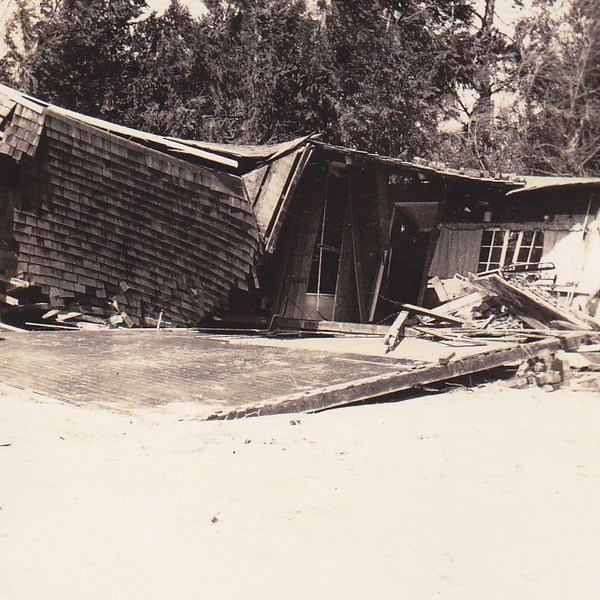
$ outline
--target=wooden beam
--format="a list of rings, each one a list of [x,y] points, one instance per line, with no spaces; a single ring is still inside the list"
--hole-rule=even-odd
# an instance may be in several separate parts
[[[440,314],[431,310],[422,307],[407,303],[399,304],[403,309],[414,313],[423,315],[431,317],[436,319],[454,324],[461,325],[465,323],[465,321],[461,319],[444,314]]]
[[[320,320],[309,320],[275,317],[273,320],[272,328],[281,328],[305,331],[313,331],[362,335],[371,335],[384,336],[389,330],[389,326],[368,324]]]
[[[386,346],[386,352],[392,351],[399,343],[404,336],[404,332],[407,320],[410,314],[408,310],[404,310],[399,313],[391,327],[389,329],[384,339],[384,343]]]
[[[311,412],[342,406],[402,391],[418,386],[452,379],[464,375],[487,370],[526,359],[547,351],[554,352],[561,348],[561,340],[553,338],[524,344],[516,344],[509,347],[490,351],[451,361],[446,364],[395,370],[385,374],[342,383],[275,398],[227,413],[219,413],[211,416],[206,420],[226,420],[238,418],[286,413]]]
[[[278,240],[278,236],[282,226],[284,217],[287,212],[289,204],[293,196],[307,164],[312,156],[313,150],[312,146],[306,146],[300,153],[299,157],[290,177],[287,182],[283,193],[281,197],[274,217],[267,232],[265,243],[265,249],[267,253],[273,253]]]
[[[17,306],[20,304],[19,303],[18,299],[12,296],[6,294],[0,293],[0,302],[7,304],[11,306]]]
[[[577,312],[562,305],[551,297],[532,286],[531,289],[512,281],[506,280],[494,274],[489,276],[479,277],[471,283],[487,292],[490,292],[498,297],[500,302],[518,314],[523,314],[534,318],[543,323],[558,319],[570,323],[579,329],[600,329],[600,321],[582,312]]]
[[[421,303],[423,302],[428,282],[429,273],[439,239],[440,235],[439,225],[442,219],[445,208],[445,202],[440,202],[438,206],[432,231],[430,237],[426,255],[423,267],[423,272],[417,301]]]
[[[0,329],[3,330],[14,332],[23,333],[28,333],[29,331],[25,329],[17,327],[7,324],[0,322]]]
[[[437,296],[440,303],[447,302],[449,299],[448,295],[440,278],[436,275],[429,280],[429,282],[434,290]]]
[[[439,316],[446,315],[468,306],[476,306],[482,303],[485,297],[490,294],[486,292],[475,291],[466,295],[457,297],[457,298],[450,300],[430,310],[435,314]]]
[[[380,261],[377,272],[370,305],[368,320],[368,322],[372,322],[374,320],[377,306],[387,259],[389,251],[384,249],[381,253]]]
[[[354,217],[354,203],[353,192],[350,190],[348,199],[350,207],[351,237],[356,291],[360,322],[364,323],[366,319],[365,308],[365,291],[363,277],[362,260],[359,239],[359,233],[356,226],[356,221]],[[351,186],[350,179],[349,186]]]

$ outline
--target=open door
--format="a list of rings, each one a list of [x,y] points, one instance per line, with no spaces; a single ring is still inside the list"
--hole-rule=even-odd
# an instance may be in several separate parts
[[[436,223],[439,206],[439,202],[395,202],[395,214],[391,238],[391,243],[389,267],[389,274],[387,282],[387,297],[395,302],[419,303],[422,284],[425,278],[430,247]]]

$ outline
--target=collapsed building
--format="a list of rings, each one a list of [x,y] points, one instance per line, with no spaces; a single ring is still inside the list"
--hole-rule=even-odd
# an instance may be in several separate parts
[[[375,323],[397,311],[397,305],[408,302],[426,305],[452,291],[454,276],[518,267],[536,273],[537,283],[594,316],[600,290],[600,271],[594,261],[600,250],[600,179],[516,177],[465,170],[460,171],[420,161],[410,162],[326,144],[310,136],[271,146],[224,145],[152,135],[65,110],[0,85],[0,271],[3,279],[27,281],[28,295],[17,303],[8,301],[7,310],[64,308],[87,312],[109,306],[117,309],[131,326],[154,325],[160,318],[177,325],[194,325],[216,318],[234,323],[274,319]]]

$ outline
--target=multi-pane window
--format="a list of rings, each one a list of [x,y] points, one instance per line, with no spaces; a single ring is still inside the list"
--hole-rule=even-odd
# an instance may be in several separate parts
[[[496,229],[483,230],[482,241],[477,272],[484,272],[517,263],[539,263],[543,253],[543,232],[537,231],[515,231]]]

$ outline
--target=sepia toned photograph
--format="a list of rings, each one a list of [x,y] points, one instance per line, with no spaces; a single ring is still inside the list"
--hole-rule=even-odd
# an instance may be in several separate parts
[[[515,599],[584,600],[600,597],[600,7],[596,0],[0,0],[0,575],[0,599],[247,600]]]

